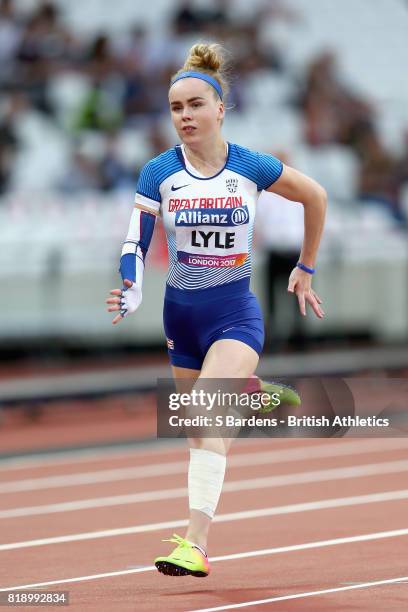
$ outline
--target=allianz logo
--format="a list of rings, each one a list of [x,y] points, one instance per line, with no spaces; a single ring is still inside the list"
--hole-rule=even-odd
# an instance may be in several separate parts
[[[249,213],[246,206],[223,211],[219,210],[216,211],[186,210],[176,212],[175,226],[219,225],[234,226],[248,223],[249,219]]]

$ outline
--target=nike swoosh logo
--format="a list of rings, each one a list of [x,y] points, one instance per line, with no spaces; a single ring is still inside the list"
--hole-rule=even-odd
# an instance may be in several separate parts
[[[184,185],[175,187],[176,186],[172,185],[171,190],[172,191],[176,191],[182,188],[189,186],[189,184]]]

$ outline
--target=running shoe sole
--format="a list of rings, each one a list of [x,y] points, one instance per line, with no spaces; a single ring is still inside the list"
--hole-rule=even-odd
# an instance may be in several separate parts
[[[195,577],[207,577],[208,575],[207,573],[199,571],[193,571],[183,567],[181,567],[168,561],[156,561],[155,565],[159,572],[165,575],[174,576],[182,576],[191,575]]]

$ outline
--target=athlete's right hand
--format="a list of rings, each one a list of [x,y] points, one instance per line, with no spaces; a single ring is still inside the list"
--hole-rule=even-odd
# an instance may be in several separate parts
[[[121,311],[112,321],[112,324],[116,324],[123,318],[129,314],[135,312],[142,302],[142,291],[137,285],[128,279],[124,279],[124,287],[121,289],[114,289],[109,292],[113,297],[106,299],[106,303],[113,305],[108,308],[108,312]]]

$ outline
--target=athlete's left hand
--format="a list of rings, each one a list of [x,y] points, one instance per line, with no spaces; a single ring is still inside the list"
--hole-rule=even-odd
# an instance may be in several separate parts
[[[315,314],[319,318],[323,318],[325,313],[320,306],[322,301],[312,288],[311,285],[312,278],[310,274],[301,270],[297,267],[295,267],[290,274],[288,286],[288,292],[295,293],[298,299],[299,307],[300,311],[303,316],[306,316],[306,302],[311,306]]]

